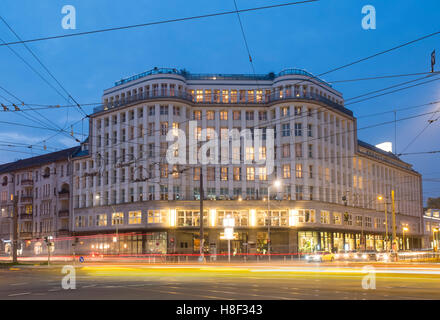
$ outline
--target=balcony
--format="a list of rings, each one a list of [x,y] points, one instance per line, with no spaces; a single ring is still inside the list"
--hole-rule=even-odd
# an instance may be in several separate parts
[[[33,218],[32,212],[31,214],[23,213],[21,213],[20,215],[20,219],[23,220],[32,220]]]
[[[25,204],[28,203],[32,203],[33,201],[33,197],[31,196],[23,196],[20,198],[20,202]]]
[[[280,92],[275,92],[268,95],[263,95],[259,98],[255,96],[252,100],[242,100],[237,97],[234,99],[229,99],[225,101],[211,97],[208,98],[204,96],[200,101],[196,100],[194,96],[184,91],[166,92],[161,92],[149,94],[139,94],[115,101],[109,102],[108,104],[99,106],[94,108],[94,113],[105,111],[139,102],[150,101],[148,100],[172,99],[183,100],[187,102],[204,105],[216,105],[220,104],[229,105],[242,105],[246,106],[265,105],[278,102],[296,100],[301,101],[312,101],[321,102],[342,112],[350,116],[353,116],[352,111],[348,110],[341,104],[335,102],[323,96],[312,93],[295,93],[293,89],[291,92],[280,95]]]
[[[59,210],[58,212],[58,216],[61,217],[69,217],[69,209],[62,209],[64,210]]]
[[[32,186],[34,182],[33,181],[32,179],[23,179],[25,180],[21,180],[21,185],[26,186],[26,185],[28,186]]]

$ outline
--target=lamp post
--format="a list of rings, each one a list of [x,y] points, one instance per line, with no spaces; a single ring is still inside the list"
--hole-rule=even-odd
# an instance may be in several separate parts
[[[387,204],[387,199],[380,195],[377,199],[380,201],[384,200],[384,204],[385,220],[385,248],[387,252],[388,250],[388,217],[387,208],[388,202]]]
[[[271,258],[271,239],[270,235],[271,231],[271,222],[270,203],[270,191],[271,185],[269,185],[268,188],[268,195],[267,200],[268,210],[267,214],[268,220],[268,235],[267,239],[268,247],[268,259],[270,262]],[[274,186],[278,190],[281,185],[281,181],[279,180],[275,180],[273,184],[273,188]]]
[[[410,229],[406,226],[405,225],[402,229],[403,233],[403,250],[406,250],[405,237],[405,232],[408,232],[409,230]]]
[[[438,227],[434,227],[433,229],[432,227],[433,235],[433,249],[435,253],[437,250],[437,241],[435,237],[436,236],[435,234],[439,232],[439,228]]]
[[[116,216],[115,224],[116,228],[116,235],[117,236],[113,237],[113,242],[116,243],[117,249],[117,254],[119,255],[120,250],[119,241],[118,230],[118,226],[120,222],[120,220],[119,216],[120,215]],[[100,203],[100,196],[98,193],[96,196],[95,194],[95,199],[96,199],[98,206]],[[113,213],[116,213],[116,211],[112,204],[110,205],[113,211]],[[113,218],[112,219],[113,221]]]

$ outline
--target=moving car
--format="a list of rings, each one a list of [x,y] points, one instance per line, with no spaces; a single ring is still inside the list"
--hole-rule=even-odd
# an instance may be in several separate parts
[[[325,251],[319,251],[314,253],[308,254],[305,256],[305,260],[308,262],[330,262],[334,261],[335,258],[333,253]]]

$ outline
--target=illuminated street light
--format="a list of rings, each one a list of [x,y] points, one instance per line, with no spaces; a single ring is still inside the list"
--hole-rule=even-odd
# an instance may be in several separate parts
[[[404,226],[402,227],[403,235],[403,250],[406,250],[405,237],[405,232],[408,232],[409,230],[410,229],[406,226]]]
[[[385,222],[385,230],[386,228],[385,237],[385,248],[387,251],[388,247],[388,220],[387,215],[388,217],[387,208],[387,203],[385,198],[381,195],[380,195],[376,198],[380,201],[384,200],[384,204]]]
[[[270,203],[270,191],[271,185],[269,185],[268,188],[267,202],[268,208],[267,212],[268,224],[268,235],[267,239],[268,251],[268,256],[269,262],[271,259],[271,243],[270,234],[271,222]],[[281,181],[279,180],[275,180],[273,183],[273,187],[276,187],[274,188],[279,189],[281,186]]]
[[[439,228],[435,227],[432,228],[433,234],[433,249],[436,253],[437,249],[437,241],[435,237],[435,234],[439,232]]]

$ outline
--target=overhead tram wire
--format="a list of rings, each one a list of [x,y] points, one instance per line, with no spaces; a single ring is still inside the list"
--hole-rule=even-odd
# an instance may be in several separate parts
[[[17,52],[12,48],[8,46],[9,49],[21,60],[35,73],[47,84],[57,93],[64,99],[68,102],[69,102],[63,94],[48,81],[31,65]],[[5,88],[1,87],[2,89],[3,90],[13,97],[23,105],[26,105],[23,100],[17,97],[9,91],[4,89]],[[37,111],[33,110],[33,108],[28,105],[29,109],[33,111],[43,118],[45,118],[52,126],[53,122],[48,120],[47,118],[43,116]],[[4,44],[5,43],[3,39],[0,38],[0,42],[1,40]],[[42,119],[37,121],[39,121],[43,123]],[[13,104],[12,102],[9,103]]]
[[[78,108],[83,114],[83,115],[87,116],[87,115],[80,105],[65,88],[60,82],[53,74],[36,55],[28,46],[25,42],[21,42],[26,49],[35,59],[43,68],[50,76],[59,86],[72,101],[76,104]],[[6,22],[4,18],[0,15],[0,20],[4,21],[3,22],[14,35],[21,41],[22,41],[21,37],[17,34],[11,26]]]
[[[236,10],[231,11],[216,12],[209,14],[179,18],[163,20],[139,24],[124,26],[100,29],[82,32],[70,33],[71,34],[49,36],[38,38],[24,40],[11,42],[3,44],[0,44],[0,46],[21,44],[24,43],[36,42],[49,40],[79,36],[101,33],[114,31],[121,30],[131,29],[150,26],[171,23],[187,21],[193,20],[227,15],[236,14]],[[319,0],[307,0],[303,1],[299,1],[265,6],[242,9],[238,10],[239,13],[256,11],[269,9],[276,8],[286,7],[295,5],[306,4],[321,1]]]
[[[43,68],[55,81],[60,87],[74,103],[76,103],[77,107],[87,116],[87,115],[81,107],[77,102],[64,87],[55,77],[50,71],[43,63],[27,45],[24,42],[23,45],[26,49]],[[9,49],[35,72],[39,75],[41,79],[47,83],[51,87],[61,96],[68,102],[71,102],[67,99],[38,72],[20,55],[12,48],[8,46]],[[1,15],[0,18],[3,22],[14,35],[17,39],[22,40],[20,37],[13,29],[5,20]],[[28,108],[34,111],[41,117],[48,121],[49,123],[54,124],[57,128],[61,129],[62,128],[47,119],[44,115],[32,108],[32,107],[28,106]],[[56,133],[45,139],[40,142],[41,143],[45,142],[53,138],[59,134],[64,132],[60,131],[59,133]],[[69,137],[74,139],[75,141],[80,142],[80,140],[73,136],[67,135]],[[68,122],[68,115],[65,122],[64,129],[65,129]],[[22,101],[23,107],[25,103]],[[16,99],[20,101],[17,97]]]
[[[377,93],[385,91],[391,89],[401,86],[411,83],[427,79],[434,76],[434,74],[428,74],[427,76],[421,77],[411,80],[392,85],[392,86],[387,87],[369,92],[356,96],[345,99],[345,102],[358,99],[367,96]]]
[[[341,83],[345,83],[362,81],[377,80],[390,79],[395,78],[406,77],[422,75],[435,74],[440,74],[440,72],[419,72],[417,73],[396,74],[392,75],[385,75],[373,76],[361,78],[348,79],[340,80],[327,80],[326,82],[331,83],[329,84]]]
[[[338,67],[336,67],[325,72],[316,75],[316,77],[321,77],[324,75],[332,73],[360,63],[371,59],[388,53],[402,48],[404,47],[418,42],[438,35],[440,34],[440,30],[432,33],[420,37],[410,41],[400,44],[391,48],[384,50],[363,58],[354,61]],[[307,80],[300,80],[295,84],[297,85],[306,81]]]
[[[259,124],[251,127],[249,128],[254,128],[258,126],[264,126],[273,125],[289,119],[298,119],[308,117],[307,113],[303,116],[295,116],[293,115],[288,118],[268,120],[267,123]],[[127,143],[135,145],[140,145],[147,146],[148,144],[132,141],[125,141],[121,139],[116,139],[119,143],[115,145],[112,146],[115,147],[120,144]],[[415,116],[397,120],[400,121],[406,120],[408,119],[423,116],[432,113],[422,113],[424,114],[419,114]],[[23,126],[22,124],[18,123],[14,123],[2,121],[0,121],[0,123],[2,123],[14,125]],[[179,123],[182,123],[187,122],[192,120],[185,120],[181,122]],[[339,133],[345,133],[352,132],[352,129],[351,131],[341,132]],[[158,130],[154,130],[154,132],[159,132],[160,130],[159,128]],[[380,124],[381,125],[388,124],[388,122]],[[93,137],[98,137],[98,135],[94,135]],[[316,114],[320,111],[315,111]],[[80,135],[82,134],[80,133],[75,133]],[[84,134],[83,134],[83,136],[88,136]],[[376,113],[375,115],[380,115]],[[364,128],[360,128],[358,130],[362,129]],[[52,129],[54,131],[58,131],[53,129]],[[385,112],[383,113],[387,113],[389,112]],[[124,126],[128,127],[128,125]],[[36,128],[40,128],[42,127],[38,127]],[[155,147],[159,148],[159,146]],[[34,127],[36,126],[31,126]],[[365,127],[368,128],[370,127]],[[42,128],[45,129],[47,128]],[[320,137],[323,138],[325,137]]]
[[[401,88],[397,89],[387,92],[362,99],[345,104],[345,106],[350,105],[356,104],[362,102],[386,95],[391,94],[405,90],[409,89],[426,84],[434,82],[440,80],[440,78],[435,78],[437,79],[433,79],[419,83]]]

